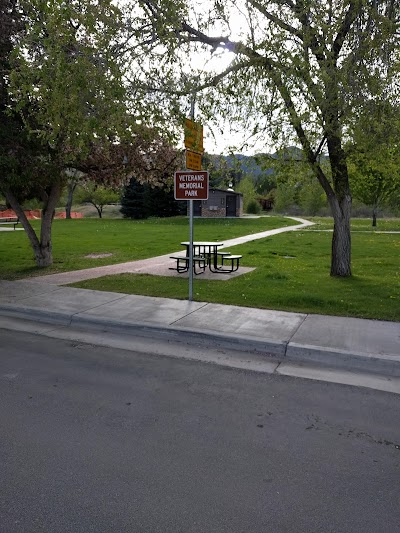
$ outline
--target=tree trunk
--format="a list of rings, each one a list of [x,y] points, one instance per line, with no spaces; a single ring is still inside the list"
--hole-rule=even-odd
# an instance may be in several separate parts
[[[375,227],[377,226],[377,211],[375,207],[373,208],[372,219],[372,226]]]
[[[334,226],[332,242],[331,271],[330,272],[331,276],[351,276],[351,233],[350,228],[351,200],[349,200],[347,206],[343,206],[340,208],[337,204],[333,210]]]
[[[66,206],[66,217],[67,219],[71,219],[71,214],[73,199],[73,195],[77,185],[77,182],[71,182],[68,186],[68,196]]]
[[[102,217],[102,212],[103,206],[99,206],[92,202],[92,204],[96,209],[98,213],[98,215],[101,220]]]
[[[53,263],[52,252],[52,247],[51,240],[44,245],[41,243],[38,249],[35,249],[35,260],[38,267],[43,268],[49,266]]]
[[[55,212],[55,208],[60,197],[62,188],[60,181],[59,181],[52,184],[48,196],[46,205],[43,210],[42,215],[40,242],[40,254],[35,256],[36,262],[39,267],[45,267],[51,265],[53,261],[52,254],[52,224]]]
[[[7,200],[18,217],[30,241],[34,254],[36,263],[38,267],[46,267],[52,264],[52,246],[51,235],[52,223],[54,215],[54,210],[61,193],[61,186],[59,182],[55,182],[51,187],[48,195],[46,204],[42,212],[40,241],[24,212],[22,207],[15,196],[10,189],[4,189],[4,193]]]
[[[327,136],[327,142],[332,176],[334,195],[328,198],[331,207],[334,220],[334,228],[332,241],[331,276],[351,276],[351,232],[350,227],[352,200],[350,190],[346,157],[341,145],[341,140],[339,135],[331,134]]]

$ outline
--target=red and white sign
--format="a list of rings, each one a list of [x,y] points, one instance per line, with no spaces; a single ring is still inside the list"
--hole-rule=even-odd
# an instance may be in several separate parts
[[[206,171],[177,171],[174,175],[174,194],[176,200],[208,200],[209,178],[209,173]]]

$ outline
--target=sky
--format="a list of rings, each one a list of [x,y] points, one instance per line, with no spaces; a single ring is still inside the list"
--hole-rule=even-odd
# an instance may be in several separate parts
[[[244,131],[242,134],[231,131],[229,122],[220,120],[218,130],[214,126],[203,122],[204,138],[204,148],[207,153],[227,155],[233,151],[233,153],[240,153],[246,155],[252,155],[267,151],[264,143],[256,142],[254,147],[250,147],[242,148],[246,140],[246,135]],[[229,66],[235,56],[232,52],[222,51],[213,60],[209,61],[209,54],[194,56],[191,60],[192,67],[201,69],[205,71],[211,71],[215,70],[218,72],[222,71]],[[190,119],[190,106],[188,105],[186,114]],[[198,116],[196,118],[196,106],[195,108],[195,120],[201,121]],[[220,133],[221,128],[225,133]],[[182,145],[183,143],[183,135],[182,137]]]

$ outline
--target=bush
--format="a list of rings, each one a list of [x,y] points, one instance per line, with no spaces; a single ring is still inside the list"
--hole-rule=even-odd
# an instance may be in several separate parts
[[[249,214],[259,214],[261,211],[261,207],[258,201],[254,199],[253,199],[248,202],[246,212]]]

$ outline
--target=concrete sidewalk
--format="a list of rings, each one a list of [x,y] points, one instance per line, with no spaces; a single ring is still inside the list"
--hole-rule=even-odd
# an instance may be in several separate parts
[[[45,332],[55,327],[77,330],[118,334],[129,337],[131,349],[135,349],[135,342],[138,337],[147,337],[163,339],[167,342],[177,342],[203,346],[221,347],[225,350],[258,353],[270,360],[310,363],[335,368],[400,377],[400,323],[285,312],[170,299],[131,295],[63,287],[41,282],[38,277],[36,281],[0,281],[0,327],[7,329],[7,319],[18,318],[38,324],[37,331]]]

